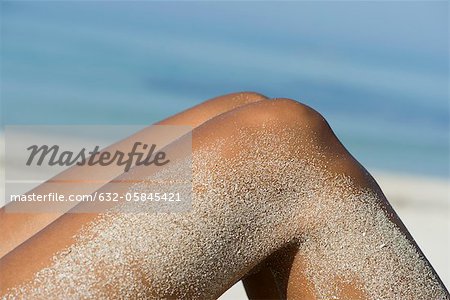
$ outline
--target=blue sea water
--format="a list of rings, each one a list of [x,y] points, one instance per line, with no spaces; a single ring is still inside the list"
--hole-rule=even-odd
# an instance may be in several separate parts
[[[2,124],[149,124],[214,96],[235,91],[250,90],[261,92],[271,97],[288,97],[302,101],[321,112],[350,152],[368,168],[449,177],[449,29],[448,1],[382,2],[274,2],[179,2],[125,1],[105,2],[83,1],[62,2],[52,1],[1,1],[1,82]]]

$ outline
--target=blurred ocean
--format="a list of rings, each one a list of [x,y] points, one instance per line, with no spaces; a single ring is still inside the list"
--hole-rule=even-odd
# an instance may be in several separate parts
[[[1,1],[1,82],[2,124],[149,124],[214,96],[235,91],[254,90],[272,97],[290,97],[301,101],[320,111],[352,154],[367,167],[400,172],[449,177],[449,26],[449,5],[447,1],[383,2],[212,2],[113,2]]]

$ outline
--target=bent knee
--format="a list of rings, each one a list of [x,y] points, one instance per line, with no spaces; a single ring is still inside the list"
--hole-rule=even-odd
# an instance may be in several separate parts
[[[256,92],[252,92],[239,92],[222,95],[211,99],[203,103],[216,106],[223,106],[231,108],[264,100],[268,100],[268,97]]]
[[[278,98],[273,100],[274,105],[274,109],[273,113],[278,117],[282,119],[286,119],[291,122],[295,122],[300,123],[304,125],[327,125],[325,118],[318,112],[309,106],[294,100],[286,98]]]
[[[284,98],[278,98],[273,100],[256,103],[247,107],[243,108],[243,118],[246,124],[252,127],[268,127],[267,124],[278,129],[287,128],[297,129],[295,130],[304,134],[310,134],[314,133],[324,135],[332,132],[326,120],[322,115],[312,108],[295,100]]]
[[[217,116],[245,105],[268,99],[268,98],[261,94],[254,92],[242,92],[240,93],[234,93],[216,97],[208,100],[164,120],[158,123],[158,125],[185,125],[195,127]]]
[[[240,92],[236,93],[233,93],[220,96],[210,99],[200,104],[202,114],[208,114],[214,116],[224,113],[243,106],[268,99],[267,97],[261,94],[254,92]]]
[[[235,99],[238,101],[250,103],[259,101],[264,100],[268,100],[269,98],[264,95],[263,94],[251,91],[246,91],[244,92],[239,92],[230,94]]]

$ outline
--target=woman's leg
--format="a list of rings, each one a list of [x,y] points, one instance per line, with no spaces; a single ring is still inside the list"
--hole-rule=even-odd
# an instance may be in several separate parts
[[[233,110],[209,121],[193,130],[193,175],[194,193],[191,211],[184,213],[123,213],[128,204],[117,207],[118,212],[109,214],[67,214],[0,260],[2,288],[17,287],[9,293],[25,296],[105,297],[215,298],[265,260],[274,273],[281,297],[304,299],[378,299],[448,299],[448,293],[384,197],[374,180],[354,159],[338,141],[323,118],[310,108],[293,101],[280,99],[255,103]],[[139,184],[116,190],[121,193],[128,191],[152,192],[151,188]],[[134,176],[147,170],[135,168]],[[105,187],[100,190],[107,191],[116,187]],[[55,252],[68,249],[52,258]],[[16,276],[8,275],[13,270]]]
[[[60,209],[46,213],[9,213],[5,207],[0,208],[0,227],[2,230],[0,237],[0,258],[7,253],[55,220],[65,212],[71,209],[74,204],[68,202],[69,206],[63,211]],[[190,126],[194,128],[206,121],[220,114],[246,104],[267,99],[266,97],[260,94],[251,92],[240,92],[217,97],[209,100],[157,123],[154,125],[175,125]],[[102,178],[107,182],[120,175],[123,171],[123,167],[113,164],[108,166],[90,167],[75,166],[56,176],[51,180],[85,178],[84,173],[88,172],[92,177],[92,173],[98,174],[98,178]],[[57,190],[54,184],[47,182],[30,191],[39,194],[53,193],[68,194],[74,193],[83,194],[89,194],[100,188],[104,183],[99,182],[81,185],[65,185],[65,190]],[[151,137],[155,128],[150,126],[128,138],[114,144],[105,149],[113,154],[116,151],[128,152],[131,148],[133,143],[138,140],[142,141],[147,137]],[[164,144],[156,146],[163,147],[178,137],[171,134],[170,139],[161,141]],[[10,212],[15,210],[10,207]],[[18,204],[7,204],[9,206]]]

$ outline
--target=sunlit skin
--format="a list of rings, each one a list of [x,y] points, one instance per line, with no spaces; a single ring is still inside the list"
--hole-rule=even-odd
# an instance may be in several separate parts
[[[5,207],[0,208],[0,228],[2,228],[2,233],[0,236],[0,258],[9,252],[55,220],[65,211],[68,211],[76,204],[68,203],[64,210],[52,211],[37,213],[6,213]],[[155,125],[179,125],[196,127],[208,120],[220,114],[246,104],[267,99],[266,97],[257,93],[246,92],[248,93],[235,93],[217,97],[204,102],[187,110],[160,121]],[[56,180],[63,178],[66,180],[83,178],[86,172],[97,174],[98,178],[107,179],[111,180],[123,173],[123,167],[116,164],[111,164],[107,166],[93,167],[88,168],[77,166],[68,169],[62,174],[51,179]],[[110,152],[121,151],[127,152],[135,140],[145,140],[146,137],[154,134],[155,130],[151,126],[126,139],[118,142],[105,149]],[[54,185],[45,183],[30,191],[30,193],[45,194],[52,192],[67,193],[71,193],[70,186],[63,191],[55,190]],[[71,190],[79,193],[92,193],[105,184],[100,181],[79,186]],[[159,138],[161,148],[173,141],[176,137],[171,134],[170,139]],[[15,204],[8,204],[11,206]]]
[[[367,172],[348,152],[338,140],[322,116],[307,106],[288,99],[280,99],[268,100],[257,93],[248,93],[238,97],[231,95],[216,98],[159,123],[162,124],[193,125],[192,138],[193,153],[207,149],[220,138],[233,139],[243,127],[256,136],[262,132],[262,123],[273,123],[273,130],[281,132],[287,128],[296,130],[295,142],[302,151],[296,151],[296,145],[290,145],[293,150],[292,155],[315,157],[321,167],[334,174],[342,174],[351,178],[355,186],[372,190],[378,197],[380,206],[417,249],[421,253],[418,247],[386,199],[375,181]],[[36,272],[50,265],[51,257],[57,252],[74,243],[73,237],[82,226],[96,219],[99,215],[95,213],[69,213],[59,216],[54,214],[38,215],[9,215],[3,212],[0,216],[0,222],[13,230],[17,224],[32,224],[20,226],[19,238],[0,237],[9,246],[3,249],[6,254],[0,261],[0,269],[1,293],[12,287],[20,285],[32,279]],[[295,246],[289,245],[276,250],[264,260],[255,260],[251,266],[245,264],[232,281],[223,282],[211,297],[220,295],[236,282],[242,279],[248,295],[252,299],[317,299],[314,290],[304,271],[304,258]],[[349,283],[343,283],[335,278],[329,278],[330,284],[340,286],[340,299],[367,299],[366,295],[359,289],[360,283],[358,277]],[[220,154],[230,159],[239,159],[241,153],[249,150],[251,146],[231,145]],[[126,192],[126,187],[113,187],[107,184],[98,191],[115,189],[119,193]],[[317,146],[327,149],[324,156],[318,156],[314,152]],[[313,132],[316,137],[312,143],[310,137]],[[126,179],[128,174],[123,174],[118,179]],[[142,168],[136,170],[137,174],[146,170]],[[179,291],[174,291],[172,295],[183,294]],[[296,219],[303,216],[291,216]],[[268,233],[267,240],[272,239]]]

